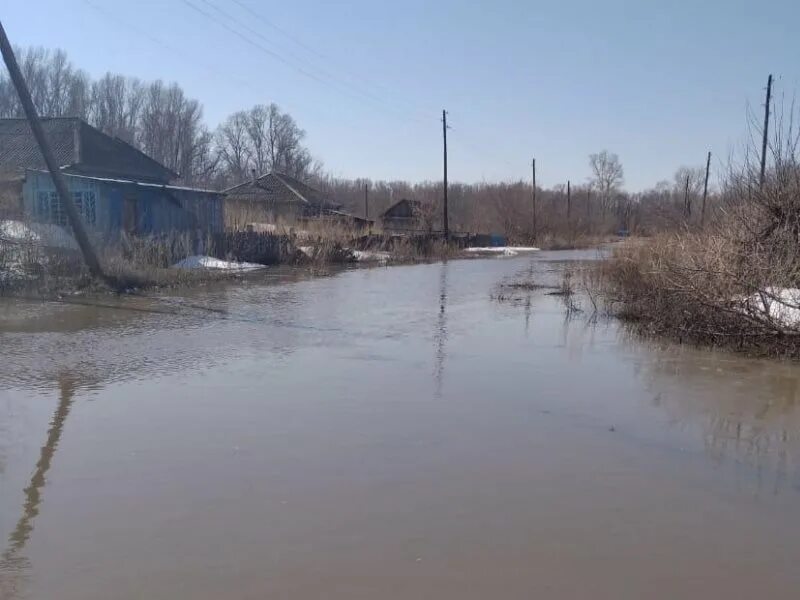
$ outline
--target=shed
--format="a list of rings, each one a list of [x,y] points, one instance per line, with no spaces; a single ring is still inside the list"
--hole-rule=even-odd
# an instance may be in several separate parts
[[[422,203],[417,200],[404,199],[399,201],[386,210],[381,216],[381,222],[384,230],[389,231],[404,232],[402,231],[410,232],[419,231],[423,229],[421,214]]]

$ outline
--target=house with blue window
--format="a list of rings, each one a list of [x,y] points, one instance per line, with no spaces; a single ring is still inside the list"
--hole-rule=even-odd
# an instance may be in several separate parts
[[[107,135],[78,118],[44,118],[42,123],[65,178],[74,203],[89,232],[100,238],[112,239],[123,233],[138,236],[158,235],[176,231],[202,234],[222,232],[224,228],[223,197],[220,192],[173,185],[177,174],[123,140]],[[23,219],[64,226],[68,225],[66,214],[27,121],[23,119],[0,119],[0,219]]]

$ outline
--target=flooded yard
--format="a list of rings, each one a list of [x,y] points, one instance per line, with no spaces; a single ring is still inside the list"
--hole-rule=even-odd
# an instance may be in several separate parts
[[[558,283],[561,270],[595,253],[544,252],[533,255],[412,266],[350,270],[313,278],[286,273],[262,280],[147,298],[47,304],[0,300],[0,599],[266,599],[274,598],[389,599],[579,598],[624,599],[795,597],[800,589],[800,367],[638,339],[613,322],[565,318],[563,301],[544,290],[518,290],[509,298],[492,297],[498,285],[521,275]]]

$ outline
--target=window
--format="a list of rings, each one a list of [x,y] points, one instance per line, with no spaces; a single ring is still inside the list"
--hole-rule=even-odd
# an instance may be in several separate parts
[[[66,226],[67,224],[67,218],[61,201],[56,192],[50,192],[50,222],[56,224]]]
[[[45,191],[39,191],[37,197],[37,202],[35,208],[35,214],[39,219],[44,220],[49,220],[50,193]]]
[[[96,203],[94,191],[88,191],[83,193],[83,213],[85,222],[90,225],[96,225]]]
[[[38,191],[37,200],[34,208],[36,217],[43,221],[64,226],[68,226],[68,217],[56,191]],[[83,219],[86,224],[94,226],[96,222],[96,197],[94,191],[76,191],[71,195],[77,212]]]

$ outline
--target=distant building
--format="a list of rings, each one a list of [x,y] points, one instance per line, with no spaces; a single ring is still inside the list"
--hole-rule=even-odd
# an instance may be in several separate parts
[[[230,230],[255,229],[263,228],[265,224],[294,226],[310,220],[323,220],[360,227],[368,225],[368,220],[351,215],[343,211],[341,205],[329,199],[321,192],[288,175],[275,172],[271,172],[225,190],[225,218],[226,228]]]
[[[422,218],[422,203],[418,200],[402,199],[385,211],[380,217],[382,226],[385,231],[394,232],[419,232],[425,229],[425,225]]]
[[[222,195],[218,192],[171,185],[177,174],[124,141],[105,134],[78,118],[44,118],[42,124],[65,178],[74,202],[88,229],[91,233],[116,235],[122,232],[135,235],[161,234],[171,231],[220,232],[224,227]],[[64,226],[68,225],[67,217],[26,119],[0,119],[0,218],[22,218]]]

